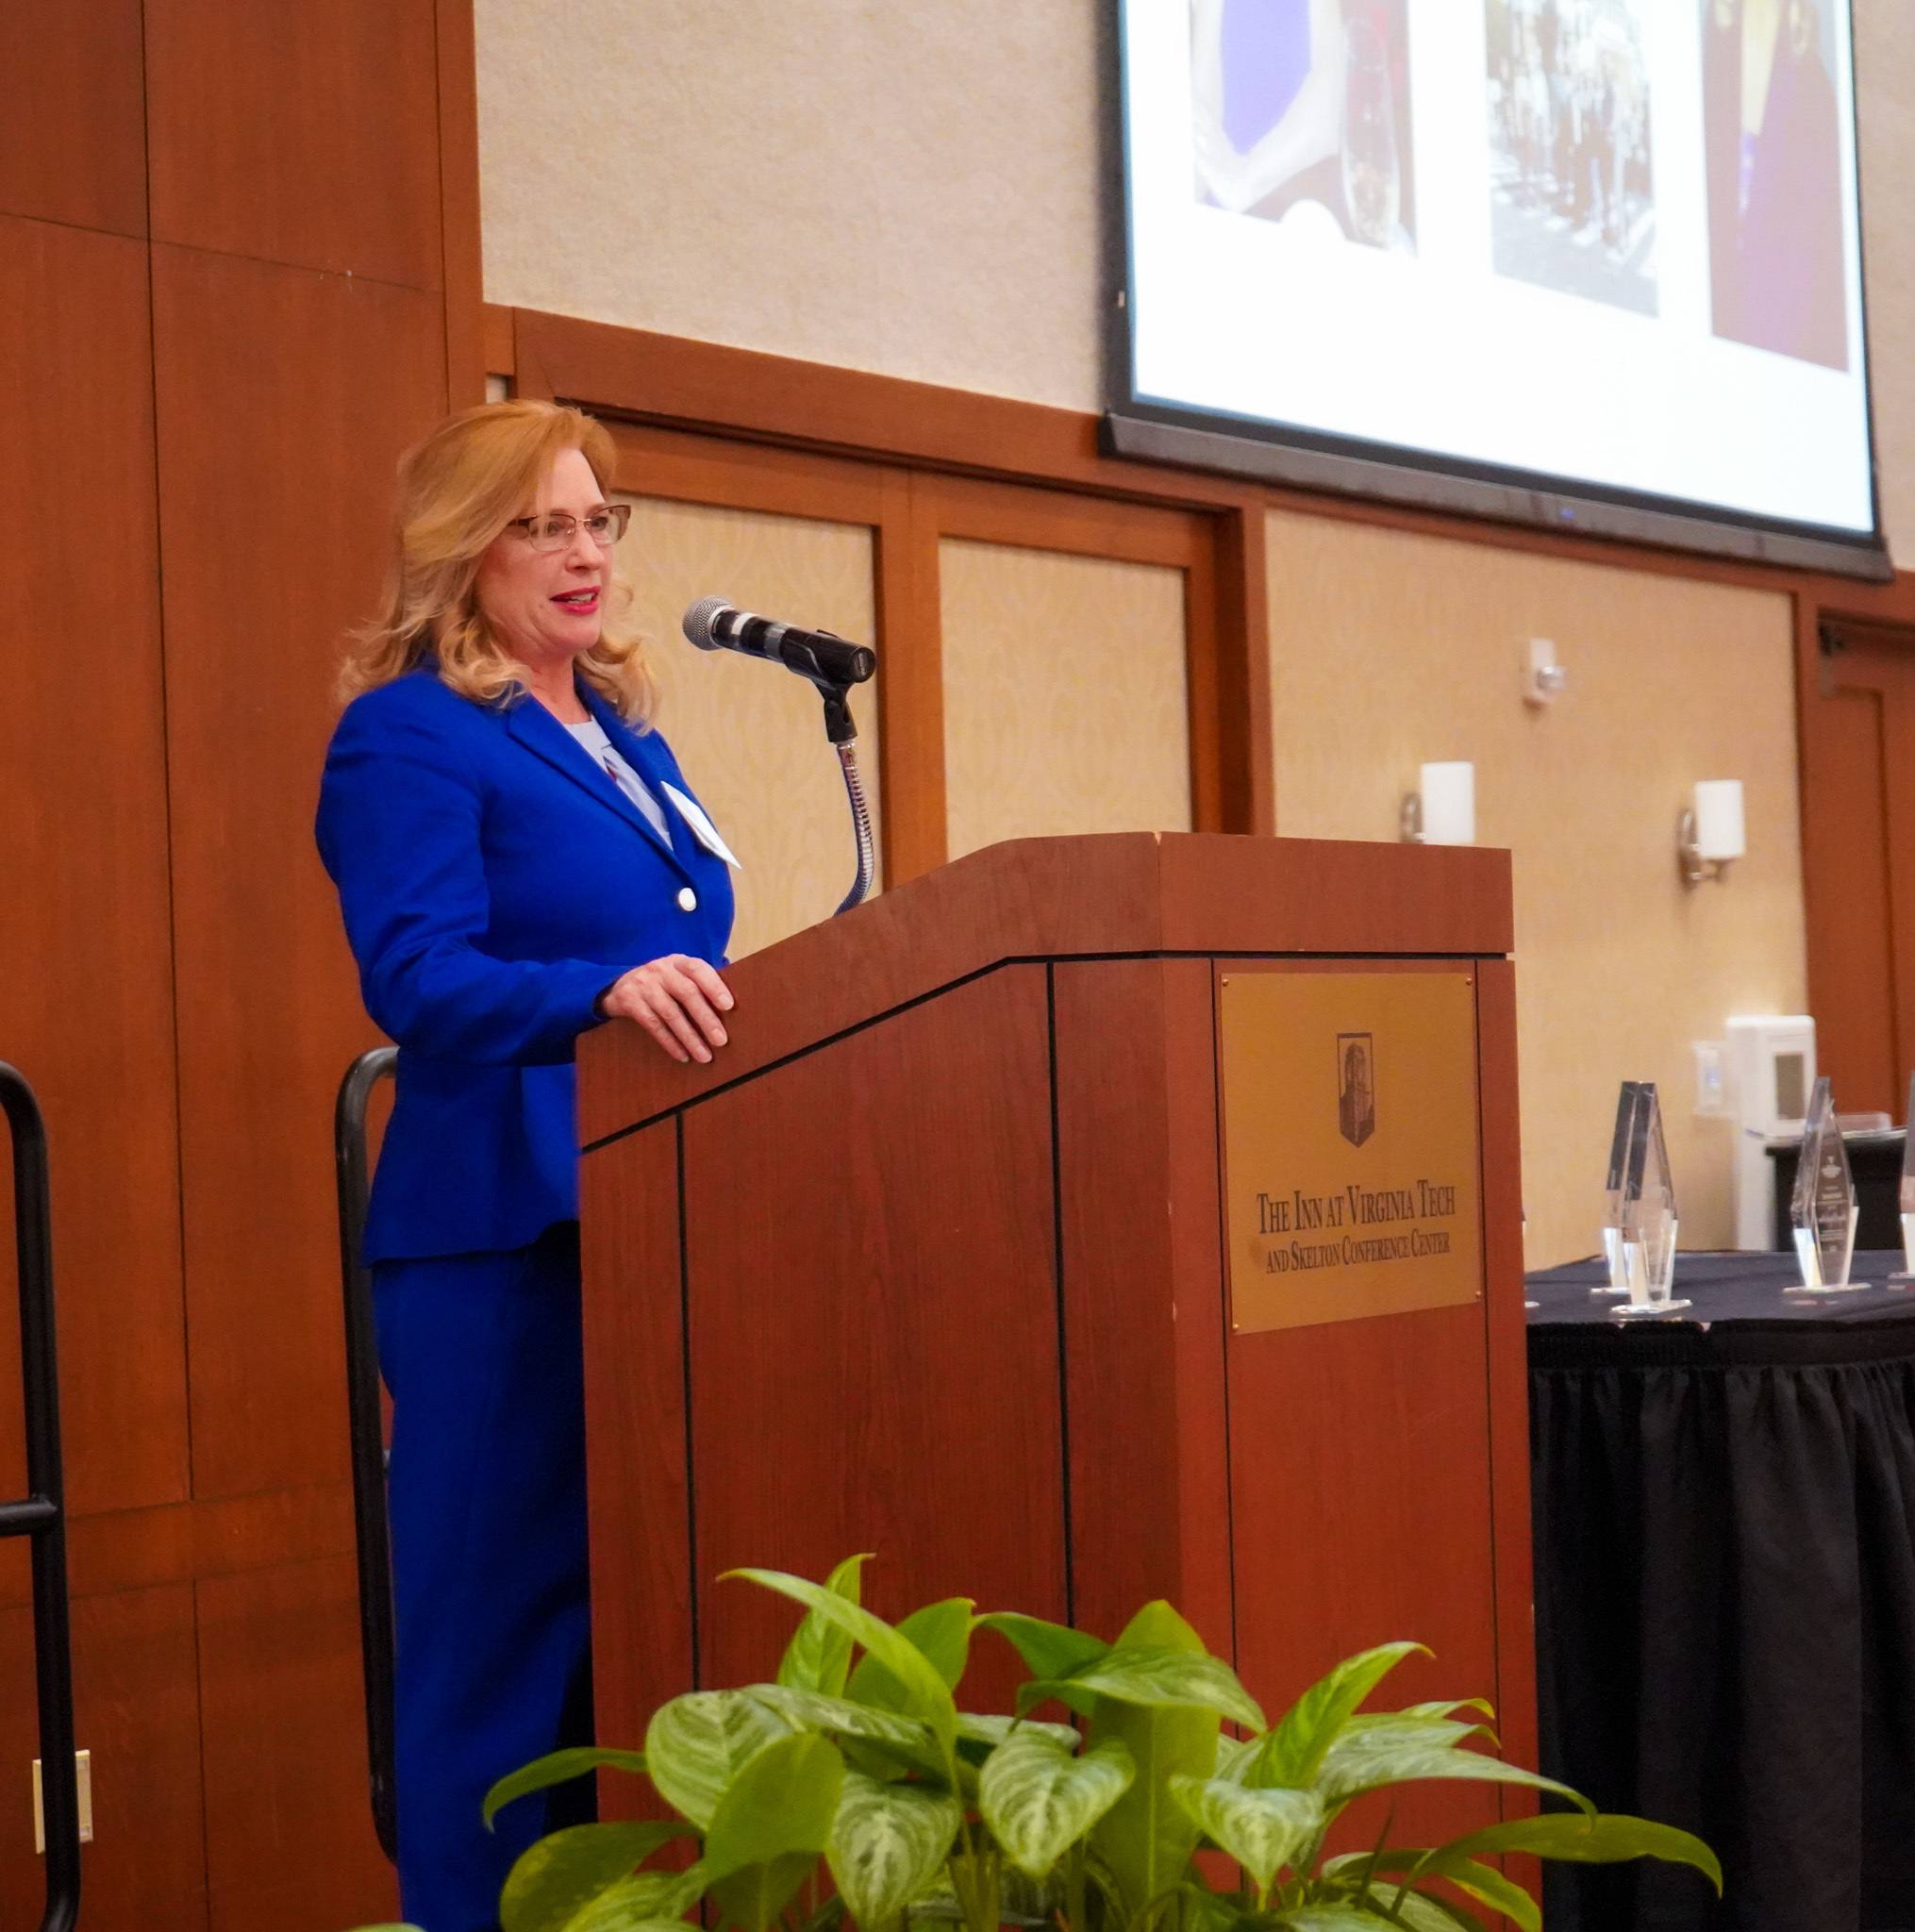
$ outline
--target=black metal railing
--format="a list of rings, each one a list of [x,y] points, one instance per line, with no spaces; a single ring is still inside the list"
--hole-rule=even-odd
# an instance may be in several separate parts
[[[371,1798],[375,1833],[389,1858],[396,1857],[394,1772],[394,1625],[380,1386],[369,1274],[358,1257],[368,1193],[366,1117],[372,1092],[396,1063],[395,1048],[368,1050],[354,1061],[341,1083],[335,1110],[335,1148],[345,1332],[348,1411]]]
[[[0,1061],[0,1102],[10,1129],[28,1495],[17,1502],[0,1503],[0,1537],[29,1538],[39,1735],[45,1843],[45,1899],[41,1932],[71,1932],[77,1923],[80,1898],[80,1842],[52,1267],[47,1142],[43,1118],[30,1085],[12,1066]]]

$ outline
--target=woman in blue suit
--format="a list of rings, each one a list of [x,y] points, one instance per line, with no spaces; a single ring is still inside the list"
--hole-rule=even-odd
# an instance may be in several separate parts
[[[480,1932],[496,1924],[499,1890],[513,1857],[563,1812],[534,1798],[508,1807],[493,1837],[480,1824],[481,1795],[498,1775],[558,1745],[589,1740],[591,1717],[573,1060],[577,1035],[611,1018],[641,1024],[674,1059],[708,1061],[724,1042],[723,964],[734,909],[728,853],[647,717],[655,695],[640,644],[605,622],[626,508],[607,503],[613,454],[608,432],[574,409],[516,401],[470,409],[435,429],[401,461],[396,560],[382,619],[356,639],[323,780],[316,836],[338,891],[368,1013],[399,1046],[394,1106],[374,1182],[365,1235],[382,1372],[394,1402],[390,1484],[397,1630],[397,1817],[403,1908],[426,1932]]]

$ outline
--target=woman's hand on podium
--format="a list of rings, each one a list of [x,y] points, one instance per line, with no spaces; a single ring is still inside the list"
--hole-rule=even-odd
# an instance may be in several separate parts
[[[718,1014],[733,1008],[733,997],[716,970],[703,960],[686,955],[670,955],[650,961],[623,974],[599,997],[598,1008],[608,1018],[625,1018],[643,1027],[674,1060],[708,1063],[728,1038]]]

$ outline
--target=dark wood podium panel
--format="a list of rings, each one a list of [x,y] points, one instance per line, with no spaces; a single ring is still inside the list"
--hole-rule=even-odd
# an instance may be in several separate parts
[[[1216,1089],[1208,960],[1120,959],[1058,963],[1055,970],[1058,1160],[1063,1238],[1060,1253],[1072,1441],[1074,1607],[1080,1624],[1111,1638],[1143,1601],[1170,1597],[1221,1656],[1234,1654],[1226,1463],[1224,1312],[1219,1291]]]
[[[1407,1639],[1427,1644],[1435,1658],[1413,1657],[1392,1674],[1379,1701],[1388,1707],[1438,1697],[1501,1696],[1494,1599],[1483,1587],[1494,1558],[1484,1308],[1474,1306],[1232,1337],[1229,1351],[1230,1511],[1239,1604],[1237,1667],[1272,1707],[1280,1708],[1341,1657],[1374,1644]],[[1436,1843],[1497,1817],[1496,1795],[1481,1788],[1429,1786],[1395,1793],[1397,1841]],[[1368,1842],[1382,1823],[1355,1822],[1354,1839]]]
[[[1008,966],[848,1037],[788,1068],[778,1081],[748,1081],[686,1118],[686,1260],[701,1682],[732,1683],[772,1674],[794,1612],[751,1586],[705,1582],[738,1564],[768,1565],[817,1576],[851,1551],[871,1550],[864,1600],[892,1618],[944,1595],[1059,1618],[1067,1611],[1057,1325],[1054,1276],[1046,974],[1041,966]],[[977,1656],[979,1691],[1007,1692],[1016,1678],[1008,1651],[993,1643]]]
[[[582,1267],[591,1290],[585,1299],[585,1375],[591,1454],[591,1544],[594,1692],[603,1741],[638,1748],[650,1711],[694,1682],[693,1564],[685,1405],[678,1124],[667,1121],[614,1142],[583,1164],[581,1177]],[[606,1790],[608,1803],[639,1795],[626,1780]]]
[[[709,1067],[676,1067],[629,1029],[605,1029],[581,1044],[588,1415],[599,1736],[632,1743],[657,1703],[683,1689],[768,1675],[792,1612],[719,1573],[757,1563],[819,1574],[851,1550],[874,1550],[866,1600],[889,1615],[948,1593],[1072,1621],[1109,1637],[1150,1597],[1172,1598],[1274,1713],[1338,1657],[1400,1637],[1433,1647],[1390,1688],[1410,1698],[1490,1695],[1513,1752],[1534,1749],[1520,1216],[1507,855],[1187,836],[1024,841],[974,855],[734,968],[733,1043]],[[1225,1264],[1218,990],[1221,972],[1450,973],[1474,986],[1482,1294],[1466,1304],[1234,1333]],[[1445,1828],[1495,1815],[1495,1793],[1413,1796],[1399,1828]],[[1002,1708],[1018,1672],[1002,1645],[980,1639],[969,1695]]]

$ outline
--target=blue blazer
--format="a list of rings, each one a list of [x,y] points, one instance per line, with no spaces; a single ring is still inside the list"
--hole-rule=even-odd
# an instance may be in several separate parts
[[[578,1210],[574,1058],[576,1036],[600,1023],[593,1000],[624,970],[673,952],[724,963],[735,906],[726,862],[705,847],[663,786],[691,794],[670,749],[657,733],[637,734],[587,686],[579,695],[666,810],[668,843],[542,705],[522,694],[501,705],[469,702],[425,666],[354,700],[340,720],[326,758],[316,826],[320,853],[337,887],[368,1013],[399,1047],[394,1105],[372,1190],[363,1250],[366,1261],[523,1247]]]

